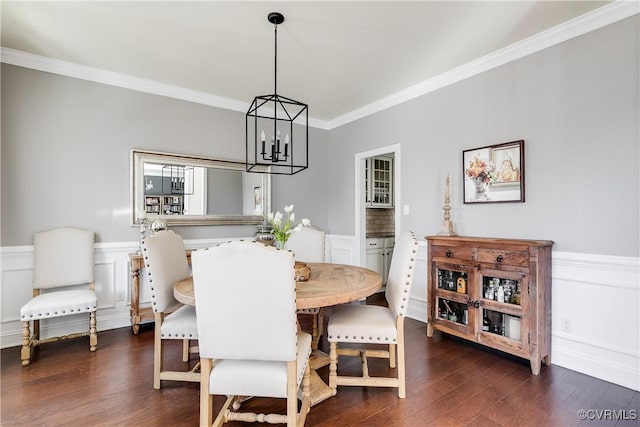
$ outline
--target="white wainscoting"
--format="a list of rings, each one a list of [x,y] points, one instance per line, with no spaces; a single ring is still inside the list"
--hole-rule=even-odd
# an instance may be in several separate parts
[[[326,261],[339,264],[353,265],[355,258],[355,236],[333,235],[327,235],[327,240],[326,244],[325,257]]]
[[[640,258],[575,253],[554,251],[552,257],[552,341],[551,360],[553,364],[640,391]],[[416,267],[416,273],[408,315],[417,320],[426,321],[427,304],[426,289],[426,242],[421,242]]]
[[[552,269],[552,363],[614,383],[640,391],[640,262],[639,258],[609,256],[563,252],[554,252]]]
[[[419,241],[415,269],[414,278],[411,291],[411,297],[409,303],[407,314],[407,317],[426,323],[427,319],[427,245],[425,241]],[[426,338],[426,331],[425,333],[425,340]]]
[[[552,277],[552,363],[636,390],[640,390],[640,258],[560,252],[553,252]],[[96,289],[99,301],[98,331],[130,326],[129,313],[130,280],[129,275],[129,254],[138,250],[138,242],[96,244]],[[19,320],[19,309],[31,296],[32,246],[2,247],[0,255],[2,265],[0,288],[0,348],[21,345],[21,324]],[[420,241],[408,316],[426,323],[427,304],[426,281],[428,269],[425,243]],[[355,249],[354,236],[327,235],[326,257],[329,262],[353,264]],[[43,337],[83,330],[86,326],[86,319],[81,315],[41,323]],[[186,240],[186,248],[196,249],[210,246],[233,239],[216,239]],[[148,306],[149,298],[143,274],[140,303]]]

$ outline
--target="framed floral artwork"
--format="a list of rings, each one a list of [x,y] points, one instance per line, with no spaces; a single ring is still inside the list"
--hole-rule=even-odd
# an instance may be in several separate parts
[[[510,142],[467,150],[463,150],[463,181],[464,203],[521,202],[525,202],[524,171],[524,140]]]

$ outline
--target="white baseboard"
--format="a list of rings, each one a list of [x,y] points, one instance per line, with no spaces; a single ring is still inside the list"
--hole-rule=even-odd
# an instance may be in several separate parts
[[[638,354],[629,353],[625,348],[604,348],[600,344],[569,336],[557,331],[552,338],[552,364],[560,366],[632,389],[640,391],[640,375],[638,369]]]

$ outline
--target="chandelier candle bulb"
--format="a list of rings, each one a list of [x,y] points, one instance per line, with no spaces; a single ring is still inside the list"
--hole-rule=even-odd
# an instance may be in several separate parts
[[[285,161],[288,156],[289,141],[290,139],[288,132],[285,137],[285,142],[284,153]]]

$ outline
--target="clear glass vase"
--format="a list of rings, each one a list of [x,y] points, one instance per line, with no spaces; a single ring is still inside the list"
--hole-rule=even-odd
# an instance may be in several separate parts
[[[287,241],[285,240],[280,240],[276,239],[275,242],[275,244],[276,248],[287,251]]]

